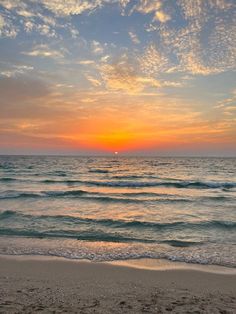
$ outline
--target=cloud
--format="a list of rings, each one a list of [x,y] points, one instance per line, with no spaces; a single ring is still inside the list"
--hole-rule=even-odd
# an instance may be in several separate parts
[[[236,69],[236,25],[233,20],[227,22],[223,19],[216,19],[215,26],[212,30],[209,37],[208,46],[205,53],[204,57],[207,61],[210,66],[215,67],[221,72],[227,70],[231,70]]]
[[[95,61],[93,60],[82,60],[78,62],[80,65],[91,65],[95,63]]]
[[[24,30],[28,33],[36,32],[41,35],[50,38],[55,37],[59,37],[56,30],[57,25],[55,20],[49,16],[44,16],[38,12],[37,16],[36,14],[32,14],[32,15],[29,19],[27,15],[22,21],[22,23]],[[69,31],[72,32],[71,28],[68,27]]]
[[[5,23],[3,16],[0,15],[0,30],[1,32],[4,27]]]
[[[232,9],[230,5],[225,5],[223,1],[216,1],[210,0],[206,1],[198,0],[194,1],[180,0],[177,3],[184,18],[185,26],[180,27],[176,27],[174,22],[172,27],[169,25],[158,28],[163,50],[167,52],[169,60],[175,59],[175,67],[176,71],[180,71],[198,75],[208,75],[223,72],[227,70],[236,68],[236,27],[232,13]]]
[[[9,10],[13,9],[14,8],[21,7],[22,9],[26,7],[25,3],[21,0],[13,0],[15,1],[7,0],[1,0],[1,1],[0,5]]]
[[[17,27],[14,26],[11,20],[7,17],[5,17],[0,14],[0,37],[6,37],[15,38],[18,32],[18,31]]]
[[[96,67],[108,91],[120,91],[123,93],[135,95],[136,94],[155,95],[159,94],[161,88],[170,87],[182,87],[184,82],[166,80],[162,78],[157,79],[155,75],[157,71],[161,74],[161,69],[164,73],[164,70],[169,69],[169,64],[167,59],[156,50],[154,44],[151,44],[148,48],[144,55],[140,58],[134,55],[129,55],[125,53],[117,60],[113,60],[112,64],[109,62],[101,63]]]
[[[32,12],[24,9],[21,9],[16,11],[17,14],[26,18],[32,17],[36,15]]]
[[[135,33],[130,31],[131,32],[128,32],[129,35],[131,39],[134,44],[140,44],[140,41],[138,37]]]
[[[180,0],[179,3],[179,4],[182,9],[183,14],[186,19],[191,18],[198,17],[202,15],[205,6],[204,1],[200,0],[188,1],[190,0]]]
[[[139,0],[137,5],[134,8],[135,10],[144,14],[147,14],[155,12],[161,8],[162,4],[163,3],[159,0]]]
[[[36,45],[31,51],[26,52],[22,52],[22,54],[30,56],[39,57],[55,58],[55,59],[59,58],[63,58],[64,56],[63,52],[60,50],[56,50],[49,48],[49,46],[48,46],[44,44],[40,45]]]
[[[76,29],[72,27],[70,28],[69,28],[72,38],[76,39],[79,35],[79,31]]]
[[[20,34],[15,40],[2,40],[3,48],[1,52],[2,60],[10,60],[7,65],[0,64],[1,125],[5,125],[1,129],[14,135],[16,145],[36,145],[36,137],[42,145],[52,146],[55,142],[64,147],[86,145],[90,140],[90,145],[113,144],[127,142],[129,148],[137,138],[137,145],[157,146],[162,142],[174,143],[212,141],[225,137],[235,144],[235,97],[234,92],[218,96],[215,92],[220,83],[227,84],[232,78],[233,72],[207,79],[199,77],[235,70],[235,49],[236,35],[234,11],[235,1],[229,0],[179,0],[173,1],[155,0],[29,0],[0,0],[0,36],[12,38]],[[174,88],[181,87],[184,80],[193,86],[178,91]],[[117,19],[115,23],[107,25],[110,11]],[[37,73],[46,78],[46,83],[36,77]],[[5,143],[13,138],[5,136]],[[14,146],[14,139],[8,146]],[[127,17],[118,17],[120,13]],[[220,99],[217,107],[213,106]],[[104,7],[103,13],[98,11]]]
[[[215,107],[217,109],[223,109],[223,111],[228,113],[229,111],[232,115],[232,113],[230,112],[235,111],[235,115],[236,113],[236,89],[234,89],[229,93],[228,97],[223,99],[224,100],[219,101]]]
[[[24,28],[27,33],[31,32],[35,26],[35,24],[31,21],[26,21],[24,24]]]
[[[145,14],[156,13],[160,9],[162,5],[162,1],[158,0],[140,0],[133,4],[131,0],[89,0],[91,1],[83,0],[69,0],[65,1],[61,0],[39,0],[40,4],[57,16],[62,16],[79,15],[85,13],[90,13],[106,5],[113,4],[119,4],[122,9],[122,15],[129,4],[131,8],[129,14],[135,11]],[[167,15],[162,12],[161,11],[159,21],[167,21]],[[9,3],[4,5],[11,9],[17,7],[17,5],[12,6]]]
[[[148,75],[152,75],[159,74],[163,72],[165,72],[172,67],[172,66],[167,56],[159,50],[158,49],[154,43],[150,43],[146,48],[144,52],[141,56],[138,56],[138,60],[139,64],[141,70]]]
[[[90,11],[102,6],[102,4],[108,2],[104,0],[92,0],[88,1],[82,0],[69,0],[65,1],[59,0],[41,0],[41,2],[47,9],[51,11],[57,15],[65,16],[72,15],[78,15],[84,13],[82,12]]]
[[[91,49],[93,53],[99,55],[103,53],[104,51],[104,49],[100,42],[93,40],[91,43]]]
[[[45,24],[50,25],[53,27],[55,27],[57,25],[57,21],[56,18],[53,17],[53,16],[41,14],[42,13],[37,13],[37,17],[39,17]]]
[[[156,11],[154,18],[154,19],[159,21],[163,23],[164,23],[170,20],[171,19],[170,16],[162,11]]]
[[[115,64],[105,64],[100,67],[101,75],[105,83],[106,87],[110,90],[118,91],[122,91],[128,93],[138,93],[142,91],[147,88],[157,88],[161,87],[161,83],[153,78],[149,77],[142,76],[136,73],[135,68],[127,62],[121,61]]]
[[[100,62],[107,63],[110,58],[111,60],[111,55],[106,55],[102,56],[100,60],[102,61]]]
[[[4,77],[9,77],[7,78],[18,76],[16,75],[21,75],[33,70],[34,68],[33,66],[23,65],[12,65],[6,64],[2,66],[1,65],[0,71],[0,75]]]
[[[40,24],[42,25],[37,25],[36,28],[37,31],[42,35],[49,37],[57,37],[55,30],[50,27],[49,25],[45,24]]]
[[[18,0],[12,1],[3,0],[0,4],[0,9],[1,11],[1,6],[5,8],[5,17],[8,21],[8,25],[11,31],[6,32],[6,26],[5,29],[5,33],[1,36],[15,37],[21,31],[26,31],[27,33],[36,32],[43,36],[49,37],[50,38],[55,37],[59,38],[61,36],[57,29],[64,29],[68,31],[73,39],[78,38],[79,32],[77,28],[73,27],[73,25],[69,22],[62,21],[61,16],[55,16],[55,12],[51,11],[46,11],[42,1],[28,1],[24,0],[16,1]],[[66,18],[66,14],[62,17]]]
[[[89,75],[86,75],[86,78],[93,86],[98,87],[96,86],[101,86],[102,82],[97,79]]]
[[[170,15],[165,12],[162,10],[163,4],[165,2],[158,0],[140,0],[135,4],[133,4],[133,5],[129,11],[128,15],[130,15],[134,12],[139,12],[143,14],[153,14],[153,20],[160,21],[158,22],[164,23],[170,20],[171,19]],[[126,7],[132,3],[132,1],[122,1],[120,0],[121,7],[123,8],[123,12]]]
[[[193,50],[186,53],[184,57],[181,57],[181,64],[182,68],[179,68],[180,70],[189,72],[190,73],[198,75],[206,75],[215,74],[221,72],[218,68],[214,67],[211,67],[203,64],[201,58],[196,51]]]
[[[1,0],[1,6],[8,10],[4,16],[0,16],[0,36],[14,38],[22,29],[28,33],[35,31],[42,36],[61,39],[61,35],[58,29],[66,29],[74,40],[79,37],[79,30],[70,23],[69,16],[74,15],[90,13],[96,10],[112,4],[118,6],[122,9],[122,14],[131,15],[135,12],[143,14],[150,15],[150,22],[143,26],[148,30],[154,33],[153,37],[157,40],[156,46],[159,53],[165,51],[165,55],[161,53],[161,57],[154,54],[154,61],[150,62],[155,65],[157,75],[159,70],[169,72],[180,71],[198,75],[208,75],[236,69],[236,26],[234,18],[233,11],[235,4],[233,0],[177,0],[174,6],[171,1],[151,0],[139,0],[135,1],[125,0],[70,0],[66,1],[60,0],[38,0],[37,5],[33,2],[22,0],[8,1],[10,0]],[[91,50],[94,55],[102,55],[106,47],[96,40],[91,41]],[[146,41],[138,39],[136,32],[130,30],[129,35],[132,41],[136,45]],[[30,52],[31,54],[46,57],[52,55],[47,51]],[[20,25],[16,23],[18,14],[22,19]],[[167,69],[166,62],[167,58],[169,61],[169,70]],[[154,72],[149,65],[149,71]],[[149,48],[149,44],[147,44],[147,53]],[[170,19],[172,23],[165,23],[169,21]],[[62,24],[62,18],[65,18]],[[158,58],[160,62],[158,66]]]

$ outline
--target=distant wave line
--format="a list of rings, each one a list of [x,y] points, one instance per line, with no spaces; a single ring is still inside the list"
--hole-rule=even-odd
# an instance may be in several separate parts
[[[27,181],[36,183],[55,184],[82,184],[90,186],[113,187],[125,187],[130,188],[155,187],[164,186],[162,187],[185,188],[192,188],[205,189],[224,188],[228,189],[236,187],[236,182],[228,182],[206,181],[189,181],[179,180],[179,181],[175,179],[173,183],[171,178],[166,181],[121,181],[123,180],[117,181],[103,181],[81,180],[74,179],[62,180],[51,179],[37,180],[23,179],[8,177],[0,178],[0,182],[23,181]]]

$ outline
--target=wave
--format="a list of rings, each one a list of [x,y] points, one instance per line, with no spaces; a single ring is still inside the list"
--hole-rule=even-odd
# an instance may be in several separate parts
[[[109,197],[107,198],[120,197],[118,198],[124,197],[124,200],[126,199],[125,197],[135,197],[137,201],[142,196],[146,197],[161,198],[167,200],[187,200],[185,199],[175,198],[174,199],[172,194],[163,193],[147,192],[135,192],[113,193],[108,193],[96,192],[79,189],[80,190],[70,190],[42,191],[38,192],[32,191],[27,191],[7,190],[1,194],[0,192],[0,199],[17,198],[25,198],[30,197],[28,198],[41,197],[79,197],[84,195],[97,196],[102,197],[100,198]]]
[[[170,162],[153,162],[147,161],[147,163],[154,167],[159,166],[168,166],[173,164]]]
[[[13,216],[19,214],[17,212],[9,210],[5,210],[7,211],[0,212],[0,219],[9,218],[7,217]]]
[[[149,202],[164,203],[173,203],[177,202],[190,203],[194,201],[190,199],[184,198],[174,198],[169,195],[169,197],[164,194],[152,193],[129,193],[119,194],[111,193],[111,194],[95,192],[90,192],[83,190],[74,190],[70,191],[51,191],[31,192],[7,191],[0,195],[0,199],[25,199],[30,198],[28,199],[41,198],[73,198],[71,199],[77,198],[81,200],[88,201],[106,202],[129,203],[145,203]],[[140,196],[148,197],[150,198],[139,198]]]
[[[236,182],[211,182],[189,181],[171,182],[167,181],[149,182],[145,181],[141,182],[134,181],[136,182],[128,181],[91,181],[71,180],[62,181],[65,183],[78,183],[87,185],[91,186],[114,187],[140,188],[145,187],[157,187],[161,186],[165,187],[182,188],[194,188],[203,189],[226,188],[228,189],[236,187]],[[45,182],[49,183],[53,183],[54,181],[52,180],[45,180]],[[59,181],[55,181],[56,183],[61,182]]]
[[[124,180],[106,181],[96,181],[88,180],[70,179],[62,180],[52,179],[36,180],[14,178],[10,177],[6,177],[0,178],[0,182],[4,182],[19,181],[23,182],[24,181],[36,183],[53,184],[67,184],[71,185],[76,184],[91,186],[111,187],[115,187],[134,188],[157,187],[161,187],[178,188],[182,189],[186,188],[205,189],[222,189],[226,190],[231,189],[236,187],[236,182],[232,182],[202,181],[183,181],[175,179],[168,179],[165,181],[130,181],[129,179],[138,179],[139,176],[129,176],[114,176],[115,179],[121,179],[122,177],[127,179],[129,181]],[[140,176],[140,179],[145,177]]]
[[[25,191],[6,191],[5,193],[1,194],[0,195],[0,199],[5,199],[26,198],[30,198],[57,197],[78,197],[84,195],[89,194],[89,192],[82,190],[74,190],[70,191],[43,191],[39,192]],[[92,191],[91,194],[93,194]],[[98,193],[93,193],[96,194]]]
[[[177,247],[181,248],[194,246],[199,245],[203,245],[205,242],[199,242],[176,240],[159,240],[140,238],[129,236],[125,236],[121,234],[117,234],[116,232],[104,232],[100,230],[95,232],[89,231],[82,231],[60,230],[42,231],[21,229],[11,228],[0,228],[0,236],[13,236],[17,237],[38,238],[42,239],[45,238],[55,238],[74,239],[82,241],[98,242],[98,241],[102,242],[125,243],[132,243],[130,242],[139,243],[148,243],[152,244],[156,243],[168,245],[172,247]]]
[[[2,177],[4,178],[0,178],[0,182],[7,182],[16,181],[17,179],[16,178],[8,177]]]
[[[187,247],[203,244],[202,242],[187,241],[173,240],[165,240],[161,242],[164,243],[174,247]]]
[[[116,202],[129,203],[129,202],[136,203],[147,201],[145,200],[130,198],[123,198],[120,196],[109,196],[108,194],[96,192],[91,192],[83,190],[74,190],[70,191],[53,191],[41,192],[40,196],[43,197],[66,197],[78,198],[82,200],[92,200],[100,202]],[[34,194],[32,194],[33,196],[34,198]],[[21,197],[21,195],[18,196]]]
[[[115,245],[112,242],[112,251],[107,250],[107,246],[101,245],[101,242],[95,241],[93,247],[86,241],[78,241],[79,245],[72,239],[67,239],[66,243],[62,243],[56,239],[50,239],[45,247],[45,239],[43,240],[39,235],[38,240],[36,237],[33,242],[29,239],[24,238],[23,245],[19,245],[18,239],[11,238],[5,239],[1,242],[0,249],[0,255],[23,255],[46,256],[53,256],[62,257],[68,259],[77,260],[84,259],[97,262],[125,260],[154,259],[162,259],[177,262],[181,262],[197,264],[226,266],[233,269],[236,268],[236,261],[229,255],[229,251],[235,252],[235,248],[231,245],[227,246],[223,245],[207,244],[201,244],[201,246],[193,246],[183,250],[183,247],[173,247],[160,244],[156,245],[151,243],[140,244],[142,243],[120,245],[120,244]],[[221,258],[219,259],[217,254],[214,252],[221,252]]]
[[[28,192],[15,192],[11,193],[7,192],[2,195],[0,195],[0,199],[10,199],[27,198],[38,198],[42,196],[40,193]]]
[[[149,175],[114,175],[110,178],[113,179],[122,180],[126,179],[128,180],[143,179],[157,179],[158,177],[159,176]]]
[[[79,232],[67,230],[60,230],[42,231],[11,228],[0,228],[0,236],[16,236],[20,237],[41,238],[58,238],[73,239],[91,241],[114,242],[119,242],[123,243],[128,242],[151,243],[153,243],[156,241],[145,239],[140,239],[138,238],[119,235],[107,232],[98,231],[94,232],[90,231],[79,231]]]
[[[89,194],[89,192],[84,190],[73,190],[71,191],[50,191],[44,192],[46,191],[42,192],[43,197],[44,196],[58,197],[62,197],[75,196],[73,197],[85,195]]]
[[[192,198],[184,197],[180,197],[176,195],[164,193],[146,192],[136,192],[114,193],[109,193],[95,192],[83,190],[79,190],[59,191],[42,191],[38,192],[30,191],[20,191],[10,190],[0,194],[0,200],[17,199],[28,199],[51,198],[62,198],[75,199],[77,198],[84,201],[89,201],[122,203],[126,204],[127,203],[159,203],[163,204],[172,203],[193,203],[197,201],[202,201],[200,202],[209,201],[221,202],[228,201],[234,201],[234,197],[220,195],[216,196],[210,196],[190,197]]]
[[[19,192],[15,191],[11,192],[11,191],[6,192],[2,195],[0,195],[0,199],[21,199],[30,198],[28,199],[35,198],[79,198],[80,200],[84,200],[102,202],[109,202],[132,203],[138,203],[148,201],[146,200],[130,198],[117,197],[110,196],[102,193],[83,191],[85,190],[75,190],[71,191],[44,191],[36,193],[37,192]]]
[[[141,187],[156,187],[161,186],[165,187],[182,188],[194,188],[204,189],[212,188],[210,189],[217,188],[228,188],[228,189],[236,187],[236,182],[211,182],[191,181],[169,182],[170,181],[148,182],[141,182],[121,181],[117,182],[111,181],[80,181],[80,183],[81,183],[94,186],[115,187],[132,187],[136,188]]]
[[[103,169],[90,169],[89,172],[92,173],[109,173],[109,170]]]
[[[57,170],[50,173],[46,173],[49,175],[57,176],[61,177],[65,177],[69,174],[64,171]]]
[[[199,229],[216,228],[232,229],[236,229],[236,221],[222,221],[216,220],[189,222],[179,221],[167,222],[163,223],[159,222],[153,222],[130,220],[99,219],[88,218],[71,216],[67,215],[56,215],[52,216],[48,215],[38,215],[24,214],[21,212],[7,210],[0,213],[0,220],[3,219],[10,218],[13,216],[17,218],[26,218],[34,220],[52,220],[63,223],[64,222],[70,222],[74,224],[82,224],[101,225],[114,228],[122,228],[155,229],[174,229],[178,228],[185,229],[191,229],[195,228]]]

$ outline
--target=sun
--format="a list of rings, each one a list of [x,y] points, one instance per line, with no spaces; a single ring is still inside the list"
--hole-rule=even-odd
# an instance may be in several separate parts
[[[113,154],[118,155],[118,152],[117,151]]]

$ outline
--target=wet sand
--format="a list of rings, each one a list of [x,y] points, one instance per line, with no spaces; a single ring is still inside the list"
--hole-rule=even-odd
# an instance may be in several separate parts
[[[72,261],[58,258],[30,257],[13,257],[1,256],[0,261],[0,313],[115,313],[226,313],[236,313],[236,274],[228,273],[222,267],[222,273],[216,273],[214,267],[211,271],[207,268],[175,267],[164,267],[157,270],[145,269],[130,267],[129,264],[119,265],[79,261]],[[134,261],[133,266],[137,266]]]

